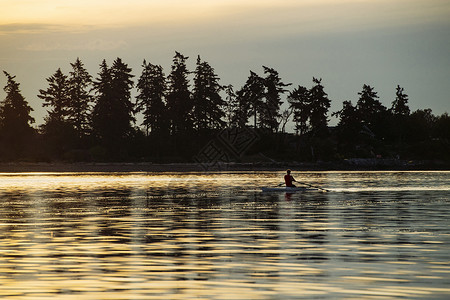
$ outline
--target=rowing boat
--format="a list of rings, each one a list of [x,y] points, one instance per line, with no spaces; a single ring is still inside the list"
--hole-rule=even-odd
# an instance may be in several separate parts
[[[262,192],[284,192],[288,193],[299,192],[307,191],[318,190],[314,188],[298,187],[262,187]]]

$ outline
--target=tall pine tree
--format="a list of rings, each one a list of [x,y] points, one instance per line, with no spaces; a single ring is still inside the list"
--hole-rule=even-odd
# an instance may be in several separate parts
[[[364,124],[369,126],[374,125],[380,113],[381,113],[387,110],[378,99],[379,99],[377,92],[374,91],[374,88],[368,85],[364,84],[362,91],[357,94],[361,96],[360,97],[356,105],[359,116],[361,120]]]
[[[136,104],[136,111],[138,112],[143,111],[144,120],[142,125],[144,125],[148,136],[150,131],[153,134],[163,133],[167,126],[165,118],[166,116],[166,107],[164,101],[165,101],[167,85],[166,83],[166,79],[161,66],[148,63],[144,60],[142,67],[144,68],[138,81],[137,86],[138,92]]]
[[[219,79],[214,70],[207,62],[201,61],[200,56],[198,56],[194,79],[193,100],[193,117],[194,125],[197,130],[210,129],[220,129],[225,126],[225,122],[223,119],[225,116],[224,108],[226,103],[221,97],[220,93],[223,88],[219,83]]]
[[[396,97],[392,104],[390,111],[389,109],[390,114],[389,121],[390,121],[389,128],[389,133],[388,137],[392,138],[396,141],[398,145],[402,144],[405,137],[410,129],[408,125],[408,121],[410,114],[410,110],[408,104],[408,95],[404,94],[404,89],[397,85],[396,92]]]
[[[396,97],[394,101],[392,103],[391,112],[396,116],[407,116],[410,114],[410,110],[408,104],[408,95],[404,93],[404,88],[403,88],[398,85],[397,84],[396,93]]]
[[[75,62],[71,64],[72,70],[69,74],[68,82],[69,86],[69,100],[67,104],[68,116],[69,120],[73,125],[79,138],[87,136],[90,130],[90,126],[91,106],[93,98],[91,94],[90,94],[92,82],[92,77],[87,71],[79,58],[77,58]]]
[[[101,139],[113,139],[114,135],[110,130],[109,124],[112,120],[113,114],[112,109],[113,111],[112,97],[113,99],[112,78],[112,73],[110,69],[105,60],[104,59],[100,65],[100,72],[98,73],[98,77],[94,83],[94,87],[96,92],[95,103],[92,114],[92,123],[93,133],[96,138]]]
[[[349,101],[343,101],[343,108],[339,111],[332,114],[334,116],[339,117],[339,121],[337,125],[338,134],[342,142],[346,143],[349,142],[355,142],[361,130],[361,122],[360,117],[355,106]]]
[[[284,88],[291,84],[286,84],[282,82],[278,72],[272,68],[269,68],[263,65],[264,73],[267,75],[264,79],[265,92],[264,95],[265,100],[260,108],[260,116],[259,118],[260,128],[268,129],[272,132],[276,132],[279,127],[279,121],[281,117],[280,108],[283,102],[281,100],[281,95],[288,91]]]
[[[97,95],[92,117],[94,133],[108,149],[113,156],[124,155],[124,153],[118,153],[126,150],[124,143],[130,136],[133,131],[132,123],[135,120],[133,114],[134,106],[131,100],[131,91],[133,84],[131,70],[120,58],[117,58],[110,69],[104,60],[100,66],[100,70],[99,77],[95,83]]]
[[[234,115],[236,120],[239,127],[245,127],[250,117],[253,116],[253,124],[255,128],[261,123],[259,118],[263,105],[263,101],[265,94],[265,90],[264,79],[262,78],[252,71],[250,71],[250,75],[247,80],[245,84],[241,89],[236,92],[236,98],[237,104],[235,107],[235,111]]]
[[[68,105],[70,100],[68,77],[59,69],[51,76],[47,80],[49,85],[46,90],[40,89],[38,97],[44,101],[43,106],[49,108],[47,112],[48,114],[45,118],[45,122],[42,126],[42,130],[45,140],[46,149],[49,154],[59,156],[65,151],[74,145],[72,137],[77,137],[73,123],[68,121]]]
[[[230,84],[226,86],[225,87],[226,100],[225,113],[226,125],[229,127],[238,127],[238,123],[235,114],[235,110],[236,112],[238,104],[237,101],[237,96],[231,84]]]
[[[0,102],[0,138],[2,149],[2,156],[8,159],[16,159],[21,157],[26,151],[28,147],[32,147],[31,142],[34,132],[34,130],[31,126],[35,119],[30,116],[30,112],[33,110],[23,96],[19,88],[20,84],[15,81],[15,77],[4,71],[4,73],[7,78],[7,83],[3,90],[6,92],[6,98]]]
[[[44,101],[43,107],[49,107],[47,118],[46,116],[44,127],[52,123],[62,123],[66,121],[68,113],[69,95],[69,85],[68,81],[67,76],[63,74],[59,67],[53,75],[46,79],[49,85],[49,86],[46,90],[40,89],[38,97]]]
[[[188,78],[189,72],[186,65],[186,61],[189,57],[184,56],[177,51],[173,59],[173,63],[170,75],[168,77],[168,84],[167,105],[169,125],[171,134],[176,134],[186,132],[191,129],[193,125],[192,116],[192,103],[191,94],[189,90],[189,82]]]
[[[310,90],[309,94],[310,98],[309,102],[311,111],[310,112],[310,123],[311,129],[314,134],[322,134],[328,131],[327,127],[328,123],[327,113],[330,106],[331,101],[328,99],[328,95],[325,93],[323,85],[321,83],[321,79],[313,78],[314,86]]]
[[[293,110],[293,118],[295,125],[296,134],[300,134],[300,135],[304,134],[309,131],[310,127],[308,123],[308,118],[309,120],[311,110],[310,105],[310,91],[305,87],[300,85],[292,91],[290,93],[288,96],[288,101],[290,106]]]

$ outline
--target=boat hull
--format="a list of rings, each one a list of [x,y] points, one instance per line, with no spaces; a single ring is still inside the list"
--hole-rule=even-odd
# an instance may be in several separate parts
[[[284,192],[289,193],[300,192],[316,190],[317,189],[313,189],[304,187],[263,187],[262,190],[262,192]]]

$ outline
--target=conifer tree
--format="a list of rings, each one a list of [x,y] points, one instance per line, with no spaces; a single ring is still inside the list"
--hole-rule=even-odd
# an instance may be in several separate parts
[[[238,103],[237,102],[237,96],[235,92],[234,93],[233,85],[229,84],[230,85],[225,86],[226,101],[225,112],[226,125],[229,127],[238,127],[238,124],[235,113],[237,110]]]
[[[108,68],[105,59],[100,66],[99,76],[95,84],[97,95],[92,117],[94,134],[112,151],[117,151],[124,147],[123,143],[130,135],[133,131],[132,124],[134,121],[133,111],[134,107],[131,101],[131,91],[133,84],[131,70],[119,57],[113,63],[112,67]]]
[[[387,133],[387,137],[396,141],[398,145],[402,144],[405,137],[410,129],[408,125],[408,119],[410,115],[410,110],[408,106],[408,95],[404,94],[404,89],[397,85],[396,92],[396,99],[392,102],[392,106],[389,110],[389,129]]]
[[[386,109],[378,99],[379,98],[377,94],[374,90],[374,88],[368,85],[364,84],[362,91],[357,94],[361,96],[360,97],[356,105],[358,113],[360,118],[363,123],[370,126],[374,124],[380,113],[386,112]]]
[[[166,79],[161,66],[148,63],[144,60],[143,65],[142,64],[143,70],[137,84],[137,88],[139,93],[137,96],[136,107],[137,112],[143,111],[144,119],[142,125],[144,125],[148,136],[150,131],[153,134],[160,133],[166,129],[166,107],[164,102],[165,100],[167,86]]]
[[[71,64],[72,70],[69,74],[68,81],[69,89],[68,91],[69,99],[67,103],[68,119],[73,125],[79,138],[81,138],[89,133],[90,127],[91,106],[93,98],[91,94],[90,94],[92,82],[92,77],[88,72],[79,58],[77,58],[75,62]]]
[[[52,150],[56,151],[56,155],[60,155],[65,150],[69,148],[72,142],[71,136],[72,137],[76,135],[74,127],[72,123],[68,121],[68,106],[70,98],[69,95],[69,84],[66,74],[65,76],[59,68],[52,76],[46,79],[49,85],[46,90],[40,89],[38,97],[44,101],[43,107],[49,107],[48,114],[45,118],[45,122],[42,126],[42,128],[48,150]]]
[[[241,89],[235,92],[234,102],[232,106],[232,124],[238,128],[242,128],[246,126],[248,121],[251,114],[251,105],[248,101],[250,100],[246,97],[249,93],[247,87],[244,85]]]
[[[290,85],[282,82],[278,72],[272,68],[269,68],[263,65],[264,73],[267,75],[264,79],[264,88],[265,86],[264,99],[265,97],[263,104],[260,109],[260,116],[259,121],[261,129],[262,128],[268,129],[272,132],[276,132],[278,129],[280,116],[281,118],[280,108],[283,102],[281,100],[281,94],[282,94],[288,91],[284,88]]]
[[[46,90],[40,89],[38,97],[44,101],[43,107],[49,107],[48,114],[46,118],[46,124],[55,123],[61,123],[65,121],[67,117],[68,113],[67,109],[69,101],[69,86],[67,76],[63,74],[59,67],[53,75],[46,79],[49,85],[49,86]]]
[[[258,117],[262,109],[265,92],[264,79],[259,76],[254,72],[250,71],[250,75],[247,80],[245,84],[241,89],[236,92],[236,98],[237,102],[235,114],[235,118],[237,121],[239,127],[244,127],[247,123],[251,115],[253,115],[253,120],[255,129],[259,123],[261,123]]]
[[[7,83],[4,89],[6,96],[4,100],[0,102],[0,140],[3,147],[3,154],[14,159],[20,157],[25,151],[27,146],[31,147],[31,145],[26,145],[31,141],[34,131],[31,125],[35,121],[29,114],[33,110],[23,96],[19,88],[20,84],[15,81],[15,77],[4,71],[4,73],[7,78]]]
[[[310,89],[309,93],[310,117],[310,123],[311,129],[315,134],[327,132],[328,119],[327,116],[328,110],[330,106],[331,101],[328,99],[328,95],[325,93],[323,85],[321,83],[321,79],[313,78],[314,86]]]
[[[331,115],[339,117],[339,121],[337,125],[339,135],[343,141],[347,142],[348,141],[355,141],[361,129],[361,122],[360,117],[355,106],[349,101],[343,101],[343,107],[341,110],[334,113]]]
[[[192,104],[191,95],[189,89],[189,82],[188,77],[189,73],[186,64],[188,57],[184,56],[177,51],[173,59],[173,63],[170,75],[168,77],[168,87],[167,102],[168,118],[171,134],[175,134],[187,131],[192,128]]]
[[[396,92],[396,98],[392,103],[391,112],[396,116],[407,116],[410,114],[410,110],[408,106],[408,97],[409,96],[404,93],[404,89],[397,85]]]
[[[297,88],[290,92],[288,99],[290,106],[293,110],[293,121],[294,119],[296,133],[301,135],[305,133],[311,129],[308,123],[308,118],[309,120],[311,110],[310,105],[310,91],[305,87],[299,85]]]
[[[112,135],[109,129],[109,124],[112,120],[113,113],[112,100],[113,96],[112,81],[112,74],[111,70],[107,64],[105,59],[100,65],[100,72],[98,73],[98,77],[94,83],[94,87],[96,92],[95,103],[93,110],[92,117],[92,122],[93,132],[96,138],[103,139],[107,138],[108,136]],[[109,138],[112,139],[112,136]]]
[[[194,79],[193,100],[193,117],[194,125],[197,130],[208,129],[220,129],[224,127],[225,123],[223,119],[225,116],[224,108],[226,103],[221,97],[220,92],[223,88],[219,83],[219,79],[214,70],[207,62],[201,61],[200,56],[198,56]]]
[[[133,130],[132,125],[135,121],[134,112],[135,107],[131,100],[131,91],[134,85],[132,78],[135,76],[131,74],[132,69],[128,67],[128,65],[122,62],[121,58],[117,58],[113,63],[111,70],[112,78],[113,102],[115,106],[113,111],[114,113],[114,122],[117,122],[116,133],[119,138],[123,138],[128,137]]]

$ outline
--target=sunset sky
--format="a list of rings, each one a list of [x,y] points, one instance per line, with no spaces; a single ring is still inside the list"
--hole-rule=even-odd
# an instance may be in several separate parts
[[[46,78],[50,76],[60,67],[66,74],[70,69],[70,65],[78,56],[95,78],[103,58],[110,64],[118,56],[133,69],[133,74],[139,77],[143,59],[163,66],[166,74],[170,72],[171,60],[176,50],[189,57],[188,68],[194,70],[196,55],[200,56],[214,67],[223,84],[233,84],[236,90],[244,84],[251,70],[263,76],[262,64],[278,70],[282,79],[293,84],[291,89],[299,85],[311,87],[313,77],[320,77],[332,103],[331,112],[339,110],[344,100],[356,101],[364,83],[372,85],[378,93],[383,104],[389,108],[394,98],[397,84],[403,87],[410,98],[410,109],[431,108],[435,114],[450,112],[450,0],[206,0],[80,0],[74,1],[52,0],[2,0],[0,14],[0,69],[17,76],[23,94],[34,109],[33,115],[39,125],[46,112],[37,96],[38,90],[47,88]],[[6,78],[1,74],[0,87],[5,86]],[[0,101],[6,95],[0,91]]]

